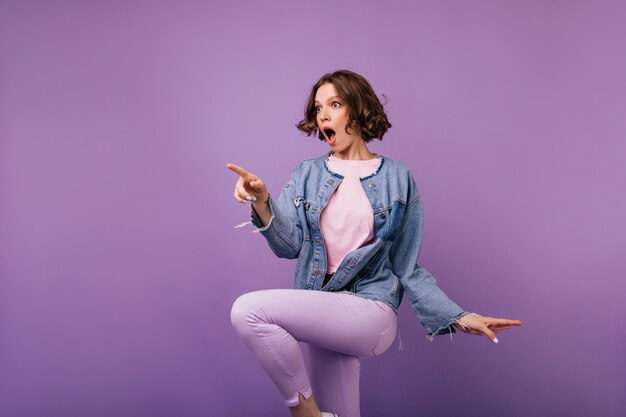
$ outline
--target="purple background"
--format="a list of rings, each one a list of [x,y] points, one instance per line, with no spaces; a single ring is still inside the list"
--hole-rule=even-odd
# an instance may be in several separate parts
[[[224,168],[227,161],[241,164],[265,179],[276,196],[298,161],[326,153],[326,145],[295,130],[311,85],[325,72],[347,67],[361,73],[389,100],[386,107],[394,128],[371,148],[411,167],[425,201],[426,217],[422,262],[437,276],[441,287],[467,310],[524,320],[524,327],[501,334],[499,346],[468,335],[442,336],[430,344],[405,300],[399,315],[404,352],[395,345],[381,357],[362,361],[362,416],[621,416],[626,413],[625,316],[626,95],[625,8],[619,1],[492,1],[370,2],[342,1],[158,2],[2,1],[0,8],[0,416],[288,416],[276,389],[229,326],[229,305],[244,291],[291,286],[294,263],[274,258],[261,236],[231,227],[247,218],[247,208],[231,199],[235,176]]]

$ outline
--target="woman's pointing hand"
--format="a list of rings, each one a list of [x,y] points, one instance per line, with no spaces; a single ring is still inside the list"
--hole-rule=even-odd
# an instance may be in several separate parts
[[[271,219],[271,212],[269,206],[269,193],[264,182],[255,175],[251,173],[239,166],[229,163],[226,167],[240,176],[235,185],[234,198],[238,201],[242,203],[249,201],[252,205],[257,214],[260,221],[264,226],[268,225]]]
[[[506,330],[512,327],[521,326],[522,322],[518,320],[514,320],[498,318],[486,317],[477,314],[471,313],[463,316],[454,323],[454,327],[462,332],[474,335],[483,335],[487,337],[494,343],[498,343],[496,335],[499,331]]]
[[[237,201],[242,202],[248,201],[255,202],[255,201],[266,202],[269,194],[264,182],[255,175],[251,173],[239,166],[229,163],[226,167],[240,176],[240,177],[235,185],[234,197]]]

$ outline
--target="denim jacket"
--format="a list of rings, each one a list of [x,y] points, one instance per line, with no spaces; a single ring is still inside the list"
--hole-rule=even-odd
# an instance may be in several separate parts
[[[454,332],[452,323],[466,313],[459,306],[449,299],[436,284],[436,280],[428,271],[417,264],[422,237],[423,207],[418,190],[409,169],[398,162],[379,156],[381,162],[377,171],[369,176],[361,178],[361,184],[372,206],[374,217],[374,238],[372,242],[349,253],[343,260],[329,282],[323,285],[327,267],[327,258],[324,240],[320,230],[320,214],[344,177],[328,169],[325,156],[303,161],[296,167],[276,202],[270,197],[268,202],[272,218],[264,227],[255,211],[251,210],[251,222],[266,239],[273,252],[281,258],[298,258],[293,288],[334,292],[346,291],[362,297],[385,302],[397,311],[404,293],[407,295],[413,309],[426,330],[429,340],[439,334]]]

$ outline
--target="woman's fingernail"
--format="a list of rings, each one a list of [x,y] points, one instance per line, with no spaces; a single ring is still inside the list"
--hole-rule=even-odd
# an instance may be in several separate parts
[[[255,202],[257,201],[257,198],[256,197],[252,197],[250,201]]]
[[[252,201],[252,197],[248,196],[246,196],[245,199],[247,201]]]
[[[498,344],[496,343],[500,343],[499,342],[497,338],[494,338],[493,341],[493,343]]]

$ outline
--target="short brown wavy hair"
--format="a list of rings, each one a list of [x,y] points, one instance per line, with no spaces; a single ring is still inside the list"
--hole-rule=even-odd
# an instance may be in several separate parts
[[[381,103],[367,80],[357,73],[347,70],[339,70],[322,76],[312,89],[305,106],[304,119],[297,123],[296,127],[308,135],[316,134],[320,140],[326,140],[318,128],[315,107],[315,98],[318,88],[327,83],[333,84],[339,97],[344,103],[348,110],[348,121],[346,127],[346,133],[349,128],[358,130],[364,140],[368,142],[376,138],[381,140],[388,129],[392,127]]]

